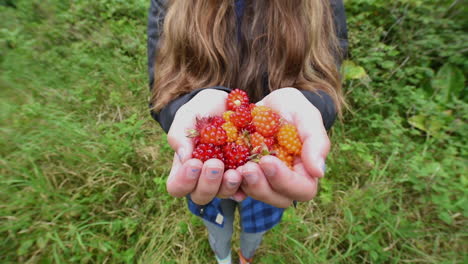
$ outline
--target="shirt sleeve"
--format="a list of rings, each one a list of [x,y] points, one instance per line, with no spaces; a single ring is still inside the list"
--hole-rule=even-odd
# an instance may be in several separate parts
[[[348,46],[348,39],[347,28],[346,15],[343,0],[330,0],[331,3],[336,33],[339,42],[340,50],[340,54],[337,58],[337,64],[339,68],[342,63],[343,58],[347,58]]]
[[[163,30],[163,22],[165,17],[166,11],[166,4],[167,0],[151,0],[149,12],[148,16],[147,39],[147,47],[148,69],[150,90],[154,82],[154,71],[156,51],[159,43],[159,39]]]

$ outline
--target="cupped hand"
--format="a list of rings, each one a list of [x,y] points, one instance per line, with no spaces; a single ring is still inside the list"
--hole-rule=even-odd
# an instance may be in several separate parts
[[[192,159],[193,145],[192,140],[186,136],[186,130],[194,128],[196,117],[215,115],[221,115],[226,109],[225,103],[228,93],[213,89],[207,89],[200,92],[187,103],[182,106],[177,112],[167,136],[169,145],[173,148],[175,152],[172,166],[166,186],[170,195],[177,197],[181,197],[189,195],[193,202],[200,205],[208,204],[215,196],[223,198],[234,196],[240,199],[246,196],[242,192],[238,190],[242,179],[240,174],[235,170],[228,170],[224,173],[224,165],[222,161],[218,159],[212,159],[208,160],[204,163],[197,159]]]
[[[302,201],[307,201],[312,199],[317,193],[318,178],[323,177],[325,168],[325,159],[328,154],[330,147],[330,142],[325,128],[323,124],[322,117],[318,109],[310,103],[300,91],[294,88],[283,88],[274,91],[256,104],[267,106],[280,113],[283,118],[292,124],[296,126],[303,144],[301,155],[295,158],[293,169],[288,168],[282,161],[273,156],[266,156],[262,158],[258,164],[249,163],[238,169],[243,178],[242,190],[248,195],[256,199],[278,207],[286,207],[290,205],[293,200]]]

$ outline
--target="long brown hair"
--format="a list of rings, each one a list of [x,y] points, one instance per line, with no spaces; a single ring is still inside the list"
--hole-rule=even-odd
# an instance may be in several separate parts
[[[329,0],[263,0],[247,1],[242,22],[240,37],[238,36],[234,0],[169,0],[162,36],[156,56],[155,79],[151,101],[155,110],[159,110],[171,100],[194,89],[220,85],[232,88],[240,88],[247,91],[253,100],[259,100],[264,93],[265,83],[270,91],[284,87],[292,87],[312,91],[322,90],[328,93],[334,100],[337,110],[341,112],[343,101],[340,78],[336,63],[339,52]]]

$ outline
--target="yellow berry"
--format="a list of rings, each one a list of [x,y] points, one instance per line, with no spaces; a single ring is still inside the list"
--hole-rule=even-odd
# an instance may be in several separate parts
[[[255,117],[259,112],[268,111],[273,111],[272,109],[266,106],[256,106],[252,109],[251,113],[252,117]]]
[[[234,112],[229,110],[229,111],[224,112],[223,114],[223,118],[226,122],[230,122],[230,118],[231,114],[235,113]]]
[[[228,137],[227,142],[233,142],[237,140],[238,136],[238,131],[236,127],[230,122],[227,122],[222,125],[222,128],[225,130]]]

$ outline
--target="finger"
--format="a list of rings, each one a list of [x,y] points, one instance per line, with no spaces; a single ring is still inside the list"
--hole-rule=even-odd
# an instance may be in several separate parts
[[[242,178],[238,171],[232,169],[227,171],[224,174],[222,183],[219,191],[217,196],[221,198],[228,198],[234,195],[237,191],[239,187],[242,180]]]
[[[290,206],[293,200],[279,193],[274,191],[270,186],[258,164],[251,162],[247,162],[242,168],[242,172],[243,182],[241,186],[242,190],[248,195],[255,199],[280,208],[286,208]]]
[[[193,98],[190,101],[179,108],[176,113],[172,124],[168,133],[168,140],[169,144],[176,152],[178,157],[182,163],[191,158],[193,150],[193,145],[192,140],[187,135],[187,130],[195,128],[196,118],[206,116],[221,114],[225,109],[225,101],[227,96],[227,92],[211,89],[207,89],[200,92]]]
[[[237,202],[241,202],[247,198],[247,196],[244,191],[240,188],[239,188],[235,194],[230,197],[232,199],[236,201]]]
[[[218,159],[210,159],[205,162],[203,166],[202,171],[195,189],[191,194],[191,198],[193,202],[200,205],[204,205],[210,202],[218,193],[223,177],[224,165],[222,161]]]
[[[193,143],[191,138],[187,137],[187,129],[195,127],[195,117],[194,112],[187,111],[183,105],[177,112],[175,116],[174,120],[168,133],[167,138],[169,145],[175,150],[177,157],[182,163],[191,158],[191,154],[193,151]]]
[[[307,173],[313,177],[324,177],[326,168],[325,161],[330,149],[330,143],[327,135],[320,137],[307,137],[303,142],[301,154],[301,158]]]
[[[288,168],[282,161],[275,157],[271,156],[265,156],[260,160],[259,164],[265,175],[273,190],[286,196],[294,200],[301,201],[308,201],[315,197],[317,190],[317,178],[308,175],[302,163],[297,163],[294,168],[294,171]]]
[[[167,190],[169,194],[175,197],[182,197],[188,194],[194,190],[196,185],[203,165],[201,161],[197,159],[191,159],[186,162],[182,165],[182,164],[175,154],[173,164],[168,180],[166,184]]]

